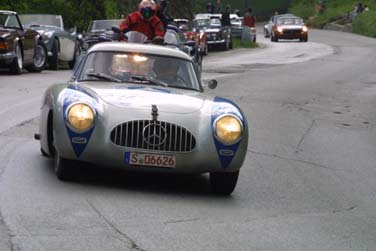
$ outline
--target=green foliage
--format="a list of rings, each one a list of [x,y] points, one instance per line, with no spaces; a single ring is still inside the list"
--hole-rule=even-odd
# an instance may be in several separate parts
[[[356,33],[363,35],[374,37],[376,38],[376,11],[368,11],[357,16],[354,21],[353,24],[353,31]]]
[[[312,1],[303,1],[292,5],[289,9],[288,12],[296,15],[306,20],[310,17],[314,15],[315,15],[315,3]],[[296,0],[295,2],[297,2]]]

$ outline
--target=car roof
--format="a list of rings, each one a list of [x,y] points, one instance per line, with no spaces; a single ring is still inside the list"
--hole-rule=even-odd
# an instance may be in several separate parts
[[[140,53],[157,55],[164,56],[169,56],[185,60],[191,61],[187,54],[179,50],[166,47],[158,45],[146,44],[131,43],[123,42],[105,42],[101,43],[98,43],[94,45],[89,49],[89,53],[94,52],[100,51],[119,52],[123,52]]]
[[[0,13],[3,14],[7,14],[16,15],[17,13],[13,11],[0,10]]]

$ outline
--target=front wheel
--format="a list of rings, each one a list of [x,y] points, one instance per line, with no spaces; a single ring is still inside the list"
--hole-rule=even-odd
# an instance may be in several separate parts
[[[21,47],[19,43],[17,43],[15,47],[15,51],[14,51],[16,56],[12,62],[10,66],[10,72],[15,75],[19,75],[21,73],[23,66],[23,60],[22,51]]]
[[[210,175],[210,180],[212,189],[214,193],[222,195],[230,195],[234,190],[236,186],[239,174],[239,170],[235,172],[211,172]]]
[[[40,40],[38,40],[38,43],[36,48],[35,49],[35,53],[33,57],[33,61],[31,65],[25,68],[30,72],[41,72],[45,67],[47,59],[47,49],[44,43]]]

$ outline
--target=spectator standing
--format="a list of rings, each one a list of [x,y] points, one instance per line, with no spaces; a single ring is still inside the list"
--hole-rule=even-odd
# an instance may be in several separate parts
[[[255,27],[255,23],[256,21],[254,16],[252,12],[252,8],[248,8],[247,12],[244,15],[244,26],[251,27]]]
[[[227,5],[224,12],[222,12],[221,21],[222,26],[231,26],[230,13],[230,5]]]
[[[217,0],[215,8],[215,13],[221,13],[222,12],[221,1],[222,0]]]
[[[208,1],[210,2],[207,2],[206,9],[207,9],[207,13],[214,14],[214,7],[212,3],[213,2]]]

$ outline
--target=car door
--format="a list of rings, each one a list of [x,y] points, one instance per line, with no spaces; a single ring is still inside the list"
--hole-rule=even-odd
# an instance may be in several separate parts
[[[23,61],[26,63],[30,62],[33,59],[34,51],[36,40],[35,41],[36,32],[33,31],[28,29],[24,29],[17,15],[10,15],[5,23],[7,28],[12,28],[16,30],[17,35],[21,42],[23,47]]]

